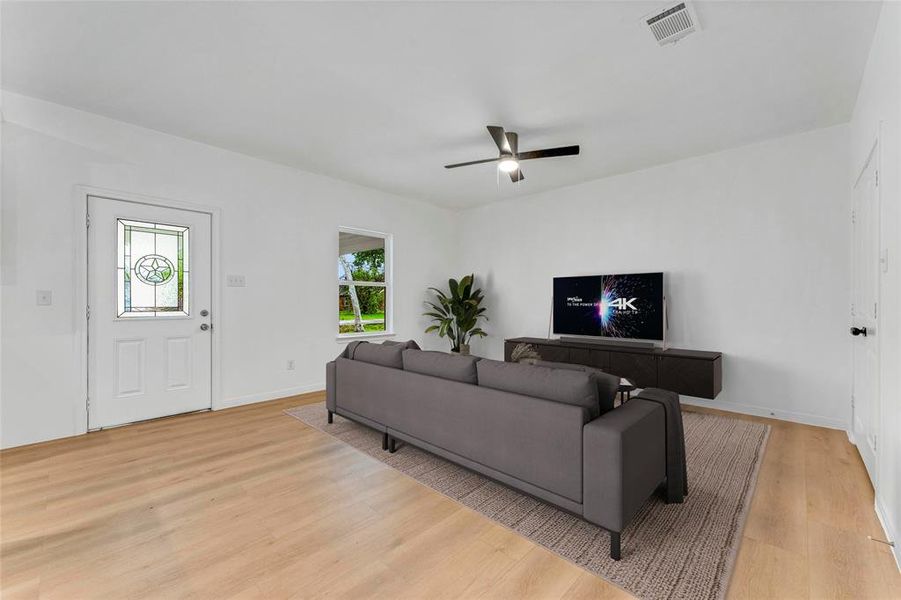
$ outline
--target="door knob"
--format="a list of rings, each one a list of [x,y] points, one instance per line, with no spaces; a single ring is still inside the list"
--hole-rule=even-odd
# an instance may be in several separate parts
[[[851,327],[850,330],[851,335],[856,336],[863,335],[865,338],[867,335],[867,328],[865,327],[861,328],[855,327]]]
[[[203,331],[206,331],[210,329],[210,327],[208,324],[204,323],[200,325],[200,329]]]

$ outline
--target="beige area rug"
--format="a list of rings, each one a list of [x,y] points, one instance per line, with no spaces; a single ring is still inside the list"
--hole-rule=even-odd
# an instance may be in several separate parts
[[[564,558],[644,599],[713,599],[725,596],[769,430],[767,425],[719,416],[687,412],[683,414],[688,462],[689,495],[684,503],[668,505],[654,496],[622,533],[622,561],[609,559],[609,536],[604,530],[573,515],[408,444],[400,443],[395,455],[381,450],[382,434],[335,414],[335,422],[329,426],[324,402],[287,410],[289,415],[344,442],[560,555]]]

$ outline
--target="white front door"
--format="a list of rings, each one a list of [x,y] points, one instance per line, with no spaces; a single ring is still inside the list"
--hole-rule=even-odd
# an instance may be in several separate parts
[[[879,254],[879,206],[877,190],[876,157],[875,151],[853,189],[853,271],[851,333],[853,337],[853,375],[852,428],[854,440],[875,486],[877,480],[876,451],[879,416],[878,388],[879,376],[878,340]]]
[[[94,429],[198,410],[211,408],[211,215],[204,213],[91,196],[88,200],[88,349],[89,428]]]

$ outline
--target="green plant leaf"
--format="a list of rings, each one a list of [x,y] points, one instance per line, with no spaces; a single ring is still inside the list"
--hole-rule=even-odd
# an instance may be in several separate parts
[[[488,334],[478,327],[479,318],[487,321],[486,307],[480,306],[484,298],[482,290],[474,286],[475,278],[473,273],[463,276],[459,281],[452,278],[448,280],[449,293],[434,287],[427,288],[436,295],[431,299],[423,303],[427,310],[421,314],[431,318],[433,324],[428,327],[427,333],[437,332],[439,336],[449,338],[453,350],[458,351],[461,344],[475,336],[484,337]]]
[[[443,315],[447,315],[447,309],[443,306],[439,306],[431,302],[427,302],[426,304],[431,307],[437,312]]]

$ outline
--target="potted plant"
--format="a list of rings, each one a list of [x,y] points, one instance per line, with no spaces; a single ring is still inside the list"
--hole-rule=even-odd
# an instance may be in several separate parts
[[[425,302],[429,310],[423,314],[429,316],[434,323],[425,330],[426,334],[437,331],[440,337],[448,337],[451,343],[451,351],[465,355],[469,355],[469,341],[474,336],[484,337],[488,335],[478,326],[478,319],[488,319],[485,314],[486,308],[479,306],[484,298],[480,289],[473,289],[474,275],[470,274],[459,280],[449,279],[449,293],[433,287],[429,288],[435,293],[434,301]]]

